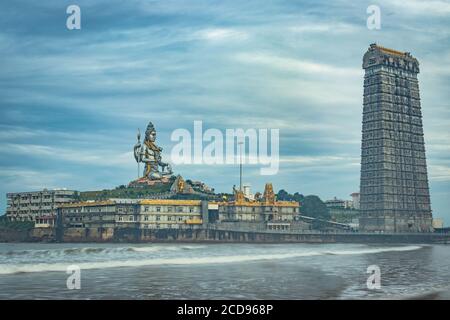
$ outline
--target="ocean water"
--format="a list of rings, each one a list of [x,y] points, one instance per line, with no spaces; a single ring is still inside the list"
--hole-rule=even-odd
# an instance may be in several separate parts
[[[6,244],[0,245],[0,299],[406,299],[419,298],[450,299],[450,246],[440,245],[410,245],[314,244],[42,244]],[[66,283],[69,275],[66,268],[73,264],[80,268],[80,290],[69,290]],[[380,268],[381,289],[368,289],[367,280],[370,275],[366,269],[374,264]]]

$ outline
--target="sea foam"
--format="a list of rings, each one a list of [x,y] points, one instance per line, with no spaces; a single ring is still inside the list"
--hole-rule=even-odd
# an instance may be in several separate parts
[[[296,251],[285,253],[261,254],[231,255],[211,256],[191,257],[153,258],[134,259],[126,260],[92,261],[94,262],[80,262],[75,264],[82,270],[110,268],[133,267],[155,266],[162,265],[188,265],[211,264],[218,264],[237,263],[268,260],[274,260],[326,255],[349,255],[374,254],[384,252],[409,251],[421,249],[423,246],[402,246],[398,247],[365,248],[350,250],[334,250]],[[0,274],[11,274],[41,272],[65,272],[68,266],[75,263],[43,263],[25,264],[6,264],[0,265]],[[153,247],[130,247],[124,249],[141,250],[151,251]],[[160,250],[164,250],[169,247],[154,247]],[[194,248],[199,249],[201,246]]]

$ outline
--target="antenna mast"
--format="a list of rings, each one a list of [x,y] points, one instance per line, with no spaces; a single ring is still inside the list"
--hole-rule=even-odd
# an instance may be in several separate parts
[[[239,189],[242,193],[242,173],[243,169],[242,164],[242,147],[243,143],[242,141],[238,143],[240,148],[239,147],[240,151],[240,180]]]

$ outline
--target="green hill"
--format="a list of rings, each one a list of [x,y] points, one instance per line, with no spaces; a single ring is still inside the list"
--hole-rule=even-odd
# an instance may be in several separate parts
[[[111,190],[106,190],[90,191],[80,192],[79,197],[77,200],[81,201],[92,200],[103,200],[111,198],[127,198],[134,199],[145,198],[156,194],[165,193],[170,191],[171,183],[167,183],[165,184],[158,184],[154,186],[136,187],[128,187],[123,185]]]

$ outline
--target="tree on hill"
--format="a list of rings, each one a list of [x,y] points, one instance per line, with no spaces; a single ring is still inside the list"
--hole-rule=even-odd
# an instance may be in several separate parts
[[[292,201],[291,196],[288,192],[283,189],[281,189],[277,194],[277,200],[282,201]]]
[[[299,192],[294,193],[293,195],[288,193],[288,192],[283,189],[282,189],[278,192],[277,196],[277,200],[282,201],[296,201],[300,203],[303,201],[304,197],[303,195],[298,193]]]
[[[314,195],[304,196],[296,191],[293,195],[282,189],[277,193],[277,200],[282,201],[296,201],[300,203],[300,210],[301,214],[307,216],[321,219],[330,220],[331,218],[329,211],[325,204],[318,196]]]
[[[301,214],[307,216],[320,219],[329,220],[331,219],[331,214],[330,216],[329,210],[325,204],[318,196],[314,195],[309,195],[304,198],[304,199],[301,204],[301,208],[300,209]]]

